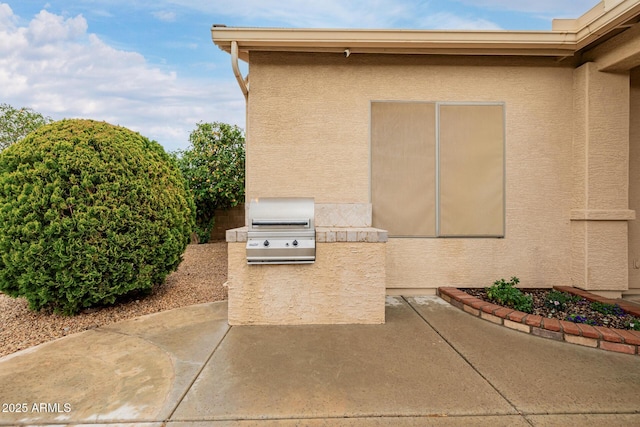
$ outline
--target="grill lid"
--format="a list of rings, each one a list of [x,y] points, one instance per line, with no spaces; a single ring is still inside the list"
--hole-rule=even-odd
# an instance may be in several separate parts
[[[279,229],[288,230],[314,230],[314,212],[315,206],[313,198],[262,198],[251,200],[249,208],[249,231],[262,231]]]

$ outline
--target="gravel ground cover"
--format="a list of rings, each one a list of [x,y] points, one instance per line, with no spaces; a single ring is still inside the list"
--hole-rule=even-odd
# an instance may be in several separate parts
[[[29,311],[26,299],[14,299],[0,293],[0,357],[67,335],[95,328],[131,318],[190,305],[223,300],[227,298],[226,289],[222,286],[227,279],[227,246],[225,241],[200,245],[188,245],[182,262],[177,271],[168,276],[165,283],[157,288],[148,296],[137,299],[131,298],[111,306],[86,310],[77,316],[69,317],[50,313]]]
[[[581,317],[593,322],[594,325],[622,329],[628,329],[627,324],[632,317],[627,314],[604,314],[592,309],[589,301],[581,298],[571,302],[567,302],[565,307],[562,309],[551,308],[545,304],[546,297],[549,293],[550,289],[520,289],[524,294],[532,296],[533,300],[533,314],[548,318],[554,318],[560,320],[568,320],[567,317],[572,315]],[[489,302],[493,302],[487,297],[487,293],[485,289],[460,289],[475,297]]]

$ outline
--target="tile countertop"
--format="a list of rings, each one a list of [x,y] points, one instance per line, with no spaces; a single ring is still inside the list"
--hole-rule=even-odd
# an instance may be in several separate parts
[[[388,241],[388,234],[386,230],[369,227],[316,227],[316,243],[356,242],[375,243],[383,243]],[[226,231],[226,241],[230,243],[247,241],[247,227],[232,229]]]

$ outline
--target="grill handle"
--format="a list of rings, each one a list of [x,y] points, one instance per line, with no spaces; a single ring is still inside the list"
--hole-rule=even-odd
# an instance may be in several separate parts
[[[309,227],[309,220],[275,220],[257,219],[253,219],[252,222],[252,226],[300,226]]]

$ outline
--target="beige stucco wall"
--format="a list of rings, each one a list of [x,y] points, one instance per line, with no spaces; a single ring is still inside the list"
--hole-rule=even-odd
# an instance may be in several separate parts
[[[630,97],[630,111],[629,164],[629,208],[636,211],[636,213],[640,212],[640,68],[636,68],[631,72]],[[628,239],[629,257],[629,289],[640,293],[640,221],[637,219],[629,222],[629,235]]]
[[[627,238],[628,219],[633,215],[629,210],[628,194],[629,146],[629,76],[625,73],[616,74],[599,72],[596,63],[589,62],[576,69],[574,73],[574,118],[573,159],[572,164],[574,172],[572,226],[572,285],[589,290],[607,292],[627,290],[628,285],[628,261]],[[603,218],[591,219],[593,213],[597,213]]]
[[[629,109],[629,78],[627,73],[617,74],[599,72],[595,63],[586,63],[574,71],[574,91],[575,96],[574,109],[574,158],[573,162],[574,174],[573,207],[580,209],[628,210],[628,165]]]
[[[502,239],[389,239],[387,246],[387,287],[400,289],[433,288],[440,286],[487,286],[500,277],[518,276],[523,286],[571,285],[570,269],[571,237],[570,219],[572,194],[571,160],[572,148],[573,68],[553,60],[533,59],[354,55],[346,59],[339,54],[252,53],[250,59],[251,87],[248,110],[247,197],[266,196],[312,196],[319,203],[369,203],[370,101],[375,100],[489,102],[506,102],[506,236]]]
[[[385,242],[371,243],[360,241],[347,242],[317,243],[316,262],[312,264],[284,265],[246,265],[246,242],[228,242],[228,320],[231,325],[270,324],[377,324],[385,322],[385,273],[384,269]]]

